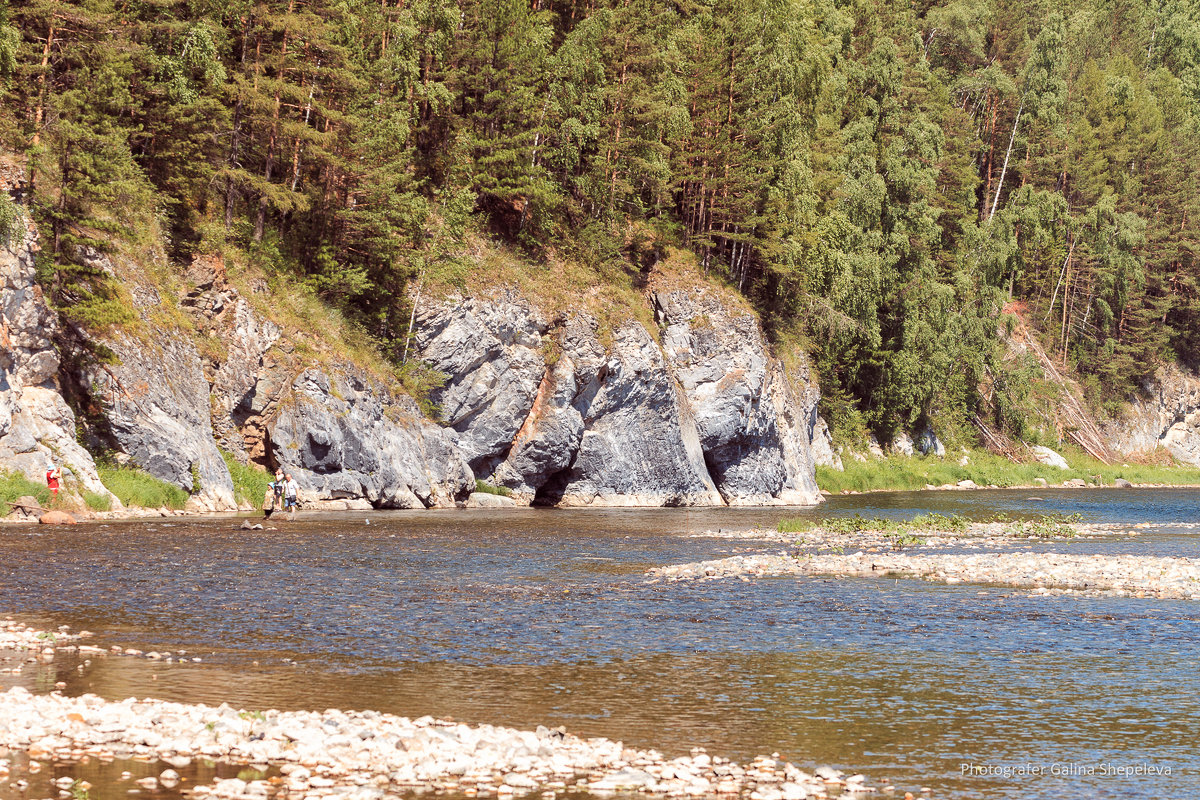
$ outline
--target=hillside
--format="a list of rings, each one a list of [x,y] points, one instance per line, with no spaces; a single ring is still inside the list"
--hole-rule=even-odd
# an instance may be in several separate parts
[[[671,314],[655,298],[702,288],[733,317],[751,311],[763,363],[785,362],[793,397],[816,398],[802,374],[819,383],[822,413],[844,445],[932,432],[954,446],[1020,450],[1024,441],[1072,441],[1102,459],[1099,422],[1078,436],[1083,417],[1114,420],[1150,401],[1157,375],[1182,374],[1199,363],[1197,268],[1200,180],[1200,13],[1191,2],[1010,1],[707,3],[431,0],[119,4],[110,0],[41,0],[0,3],[0,138],[10,192],[0,195],[0,236],[20,250],[27,231],[36,231],[33,277],[62,333],[54,346],[64,357],[61,391],[85,424],[89,448],[128,454],[141,416],[115,426],[91,395],[111,396],[145,347],[188,371],[166,394],[215,389],[216,410],[194,403],[181,431],[201,431],[189,457],[133,462],[194,493],[198,484],[227,506],[232,483],[210,438],[241,463],[274,464],[266,434],[280,399],[237,411],[251,369],[227,363],[271,357],[274,383],[294,388],[300,371],[362,372],[382,409],[413,396],[413,424],[464,376],[430,364],[421,328],[447,297],[527,303],[550,370],[572,317],[592,319],[597,344],[610,355],[631,318],[669,362]],[[1040,410],[1055,374],[1072,385],[1075,423]],[[1036,364],[1012,356],[1010,308],[1020,308],[1024,341],[1037,343]],[[442,479],[422,469],[402,482],[407,492]],[[811,440],[822,422],[793,425]]]

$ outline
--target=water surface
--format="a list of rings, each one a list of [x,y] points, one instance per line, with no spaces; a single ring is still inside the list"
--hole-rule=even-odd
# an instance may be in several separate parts
[[[782,546],[696,536],[709,529],[773,527],[781,516],[847,514],[907,516],[930,510],[979,518],[998,511],[1015,516],[1077,512],[1096,522],[1192,523],[1200,496],[1196,490],[1041,490],[899,493],[834,498],[818,510],[464,511],[327,515],[255,533],[236,530],[237,521],[182,518],[57,528],[0,528],[0,611],[43,622],[89,628],[102,643],[201,655],[201,664],[168,664],[128,658],[98,659],[81,675],[69,659],[18,679],[45,691],[63,679],[69,691],[278,708],[364,708],[526,727],[547,724],[678,755],[697,745],[739,759],[774,751],[802,765],[830,764],[908,789],[930,786],[939,797],[1184,797],[1200,788],[1200,689],[1195,680],[1200,651],[1200,602],[1031,596],[1001,588],[898,580],[791,578],[675,584],[648,583],[642,575],[650,567]],[[1185,526],[1037,547],[1075,552],[1133,552],[1200,557],[1196,528]],[[1140,765],[1172,770],[1170,776],[1101,775]],[[965,764],[996,772],[1033,769],[1046,774],[963,775]]]

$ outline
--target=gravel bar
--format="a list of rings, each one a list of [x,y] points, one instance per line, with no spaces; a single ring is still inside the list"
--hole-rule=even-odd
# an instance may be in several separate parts
[[[97,696],[34,695],[19,686],[0,695],[0,746],[27,750],[31,759],[80,760],[86,757],[156,759],[181,767],[197,757],[278,768],[281,776],[272,781],[219,780],[189,789],[192,796],[222,798],[304,797],[375,800],[418,789],[460,792],[470,796],[511,796],[538,792],[545,798],[575,790],[595,793],[632,792],[678,797],[735,796],[755,800],[799,800],[841,793],[873,792],[861,775],[848,776],[825,766],[808,773],[771,755],[740,765],[695,749],[691,755],[668,760],[655,751],[626,748],[621,742],[601,738],[583,739],[555,728],[526,731],[487,725],[474,726],[426,717],[414,720],[372,711],[261,712],[151,700],[108,701]]]
[[[1042,590],[1054,590],[1179,599],[1200,599],[1200,559],[1122,555],[1078,555],[1054,553],[1001,553],[913,555],[897,553],[858,553],[843,555],[742,555],[716,560],[655,568],[646,573],[652,578],[672,581],[783,576],[911,577],[950,584],[965,583],[993,584]]]

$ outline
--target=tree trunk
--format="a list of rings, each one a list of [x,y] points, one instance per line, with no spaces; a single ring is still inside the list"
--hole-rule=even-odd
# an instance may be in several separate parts
[[[989,223],[994,216],[1002,189],[1009,160],[1022,113],[1023,109],[1023,99],[1021,100],[1014,123],[1002,168],[995,195],[988,218]]]

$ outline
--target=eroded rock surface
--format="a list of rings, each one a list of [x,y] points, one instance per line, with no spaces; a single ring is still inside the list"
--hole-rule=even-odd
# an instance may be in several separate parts
[[[1134,399],[1124,417],[1104,425],[1103,429],[1108,445],[1115,451],[1122,454],[1147,453],[1162,447],[1179,461],[1200,466],[1200,377],[1174,366],[1160,369],[1151,383],[1146,386],[1146,396]]]
[[[56,316],[49,308],[37,283],[34,260],[37,249],[37,235],[31,224],[19,232],[7,246],[0,246],[0,462],[5,468],[19,471],[34,482],[43,483],[46,469],[53,463],[59,467],[66,487],[109,496],[112,504],[120,506],[100,482],[92,456],[75,439],[76,417],[61,394],[58,379],[60,358],[53,340],[58,328]],[[11,188],[0,179],[0,192]]]
[[[420,417],[416,404],[408,397],[393,398],[362,375],[333,373],[311,368],[296,378],[289,396],[269,426],[269,440],[274,462],[293,474],[308,499],[329,500],[363,497],[379,508],[417,508],[453,505],[456,500],[464,500],[476,486],[473,474],[447,431]]]
[[[655,295],[655,312],[664,328],[663,347],[670,369],[681,385],[695,417],[705,461],[724,500],[732,506],[771,503],[812,504],[820,497],[813,477],[812,440],[816,419],[814,398],[811,409],[792,390],[782,365],[767,353],[765,339],[755,317],[750,312],[733,312],[705,291],[674,291]]]

